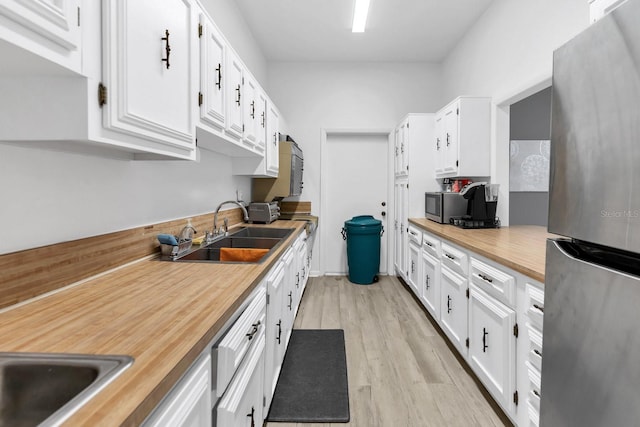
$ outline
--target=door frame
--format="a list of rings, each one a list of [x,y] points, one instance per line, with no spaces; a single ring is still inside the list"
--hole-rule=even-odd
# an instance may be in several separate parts
[[[391,246],[392,229],[389,225],[389,220],[395,208],[393,197],[393,159],[394,161],[393,151],[394,146],[393,135],[394,129],[331,129],[321,128],[320,165],[320,212],[321,218],[327,218],[327,185],[326,178],[329,172],[328,165],[327,140],[329,136],[338,136],[342,135],[353,136],[359,135],[368,136],[382,136],[387,137],[387,169],[386,202],[387,222],[384,233],[382,237],[386,243],[387,252],[385,260],[380,260],[386,264],[387,275],[393,273],[390,269],[394,250]],[[332,231],[322,225],[322,221],[320,221],[319,246],[319,268],[321,277],[326,275],[325,254],[325,247],[324,242],[328,241],[328,234]]]

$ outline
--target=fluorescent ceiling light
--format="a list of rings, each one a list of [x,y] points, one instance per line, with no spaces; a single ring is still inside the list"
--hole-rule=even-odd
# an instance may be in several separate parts
[[[355,4],[354,13],[353,19],[352,32],[364,32],[369,6],[370,0],[355,0]]]

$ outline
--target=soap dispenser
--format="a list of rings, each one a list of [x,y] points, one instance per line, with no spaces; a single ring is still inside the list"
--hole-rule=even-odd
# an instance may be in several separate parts
[[[193,239],[193,235],[197,232],[194,227],[193,227],[191,222],[191,218],[187,219],[187,224],[182,230],[179,237],[180,242],[190,241]]]

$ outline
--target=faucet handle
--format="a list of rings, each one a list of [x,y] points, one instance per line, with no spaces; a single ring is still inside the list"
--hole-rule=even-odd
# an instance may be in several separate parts
[[[225,235],[228,231],[228,218],[225,217],[224,220],[224,225]]]

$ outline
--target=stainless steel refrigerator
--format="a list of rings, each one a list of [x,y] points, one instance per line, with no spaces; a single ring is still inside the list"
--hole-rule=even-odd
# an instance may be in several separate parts
[[[546,262],[540,426],[640,426],[640,0],[630,0],[554,52],[553,76],[549,231],[567,237],[548,241]]]

